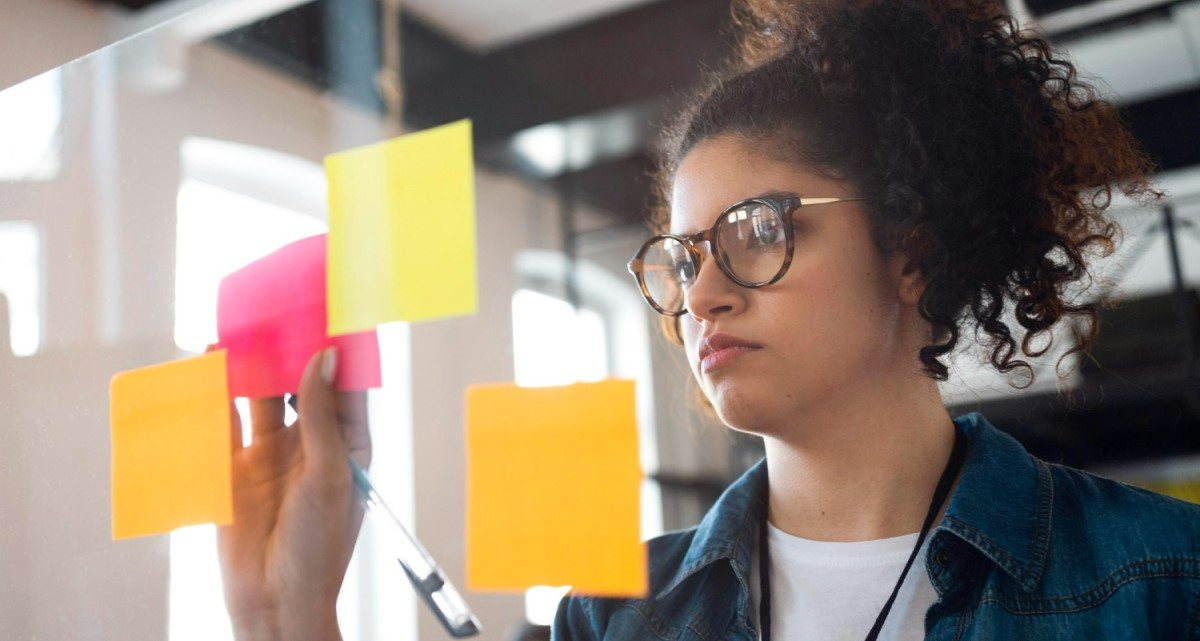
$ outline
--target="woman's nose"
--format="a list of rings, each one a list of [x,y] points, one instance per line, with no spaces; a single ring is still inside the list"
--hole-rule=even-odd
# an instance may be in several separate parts
[[[735,312],[745,305],[744,297],[747,290],[730,280],[717,264],[709,242],[697,246],[698,261],[699,265],[690,285],[684,288],[684,304],[691,315],[700,320],[712,320],[719,314]]]

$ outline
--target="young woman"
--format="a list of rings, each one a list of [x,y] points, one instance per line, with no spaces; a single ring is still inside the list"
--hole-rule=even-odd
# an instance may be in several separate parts
[[[966,334],[991,348],[991,364],[1003,372],[1032,372],[1024,359],[1045,353],[1051,329],[1065,319],[1083,322],[1071,351],[1086,348],[1095,333],[1095,311],[1066,293],[1086,277],[1090,255],[1111,251],[1119,229],[1103,216],[1114,186],[1133,198],[1159,197],[1144,178],[1152,168],[1116,115],[1043,40],[1022,32],[991,2],[964,0],[748,1],[735,7],[743,30],[743,65],[714,82],[683,114],[664,165],[660,231],[630,263],[646,297],[681,342],[707,400],[727,426],[762,436],[767,457],[732,485],[697,527],[650,541],[650,593],[640,600],[568,596],[552,629],[556,639],[1200,639],[1200,508],[1035,458],[977,413],[950,418],[935,385],[949,373],[942,360]],[[299,430],[282,430],[280,403],[258,401],[254,421],[264,441],[238,453],[235,525],[220,532],[227,601],[239,638],[336,639],[335,599],[360,522],[343,456],[347,448],[364,460],[369,449],[359,400],[338,402],[326,383],[334,365],[315,357],[302,385]],[[1013,309],[1019,329],[1002,320],[1004,308]]]

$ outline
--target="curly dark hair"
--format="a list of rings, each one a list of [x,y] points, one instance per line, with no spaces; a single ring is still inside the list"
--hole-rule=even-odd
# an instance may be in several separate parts
[[[1032,383],[1033,368],[1017,354],[1017,337],[1001,317],[1008,300],[1021,329],[1020,351],[1029,357],[1041,356],[1051,347],[1053,325],[1070,316],[1076,343],[1062,358],[1090,347],[1098,329],[1095,303],[1076,304],[1067,287],[1088,276],[1088,257],[1112,254],[1122,230],[1104,215],[1115,188],[1142,205],[1164,196],[1147,181],[1154,165],[1122,122],[1117,109],[1077,74],[1075,67],[1036,33],[1021,29],[999,4],[982,0],[734,0],[733,15],[740,38],[737,58],[696,95],[668,131],[650,221],[659,230],[667,227],[670,182],[681,158],[698,142],[722,134],[785,142],[786,158],[856,186],[869,214],[873,242],[885,256],[903,250],[919,267],[925,284],[918,311],[931,325],[931,343],[919,350],[923,372],[939,381],[948,379],[948,369],[938,358],[952,351],[972,321],[982,344],[991,349],[990,363],[1004,374],[1021,367]],[[679,324],[667,322],[668,334],[678,343]]]

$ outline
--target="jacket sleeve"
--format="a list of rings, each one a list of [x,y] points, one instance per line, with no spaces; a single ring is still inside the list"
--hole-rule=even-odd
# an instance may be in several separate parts
[[[557,609],[555,618],[551,627],[551,641],[599,641],[602,637],[602,633],[586,597],[568,595],[561,600]]]

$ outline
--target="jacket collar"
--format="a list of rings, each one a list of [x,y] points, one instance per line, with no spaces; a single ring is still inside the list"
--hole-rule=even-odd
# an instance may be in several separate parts
[[[1044,462],[1032,456],[1014,439],[991,424],[977,411],[953,419],[968,439],[969,447],[962,475],[941,521],[934,529],[948,531],[974,547],[1028,591],[1036,586],[1045,568],[1050,536],[1050,513],[1053,494],[1050,470]],[[767,467],[763,458],[727,488],[697,527],[695,534],[676,572],[653,596],[662,599],[690,577],[718,560],[729,559],[741,581],[748,581],[751,559],[767,496]]]
[[[1031,591],[1039,582],[1045,569],[1050,542],[1051,507],[1053,500],[1053,488],[1051,472],[1047,464],[1028,453],[1020,443],[991,424],[977,411],[955,419],[972,443],[963,474],[937,529],[951,532],[974,547],[1019,583],[1025,591]]]
[[[718,560],[729,559],[733,561],[735,570],[744,582],[748,582],[751,557],[766,504],[767,492],[767,469],[765,458],[758,462],[727,488],[701,521],[678,569],[664,587],[654,595],[657,600],[663,598],[691,576]]]

